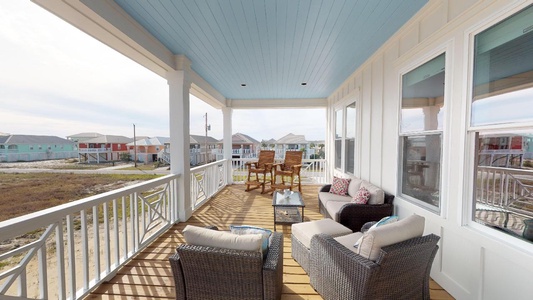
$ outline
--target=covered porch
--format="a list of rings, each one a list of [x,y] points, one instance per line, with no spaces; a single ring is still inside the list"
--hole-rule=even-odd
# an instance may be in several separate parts
[[[136,289],[150,291],[149,285],[119,285],[118,281],[155,279],[128,274],[150,270],[156,275],[165,272],[161,258],[172,251],[159,245],[179,242],[179,230],[188,222],[226,226],[231,222],[255,222],[268,227],[270,223],[255,213],[256,205],[270,200],[257,197],[252,203],[229,184],[233,184],[232,149],[232,112],[239,109],[288,108],[320,108],[326,111],[325,161],[323,182],[331,182],[333,176],[364,179],[395,195],[394,211],[401,219],[415,213],[426,218],[425,232],[441,236],[431,276],[454,297],[460,299],[529,299],[533,292],[533,243],[518,234],[525,229],[518,218],[512,235],[506,231],[507,222],[486,222],[500,217],[475,216],[482,204],[506,209],[516,199],[531,204],[532,169],[520,170],[523,182],[494,169],[483,171],[479,154],[501,144],[485,144],[494,135],[530,135],[533,127],[530,111],[532,95],[533,0],[521,0],[307,1],[229,1],[228,5],[208,1],[32,0],[39,5],[167,80],[169,96],[171,175],[134,189],[122,190],[16,220],[4,222],[0,227],[0,236],[13,237],[48,225],[44,241],[55,234],[59,286],[60,299],[83,297],[101,282],[114,279],[117,283],[102,286],[96,291]],[[223,159],[200,170],[189,168],[189,129],[190,93],[221,110],[224,118]],[[46,250],[43,240],[9,253],[16,256],[28,249],[39,261],[41,299],[47,295]],[[79,249],[61,239],[74,240],[79,226],[84,240],[89,240],[86,225],[91,215],[95,224],[101,224],[106,242],[85,242]],[[2,293],[19,282],[17,298],[27,297],[29,277],[23,272],[28,261],[22,267],[4,274],[10,284]],[[297,299],[315,297],[304,283],[293,296]],[[286,273],[287,290],[293,288],[292,278],[306,278]],[[215,204],[219,201],[233,210],[230,215]],[[286,257],[287,270],[299,271]],[[517,116],[499,116],[503,112],[522,113]],[[82,253],[83,263],[75,263],[78,251]],[[312,206],[313,193],[305,197]],[[222,195],[207,201],[221,189]],[[162,268],[143,268],[149,263]],[[144,261],[141,257],[153,257],[155,261]],[[270,208],[260,210],[267,216]],[[101,212],[103,221],[95,217]],[[109,248],[113,243],[122,247]]]
[[[267,194],[261,194],[257,191],[245,192],[245,185],[231,185],[225,187],[207,203],[194,212],[191,218],[184,222],[175,224],[130,261],[123,266],[111,280],[103,283],[87,296],[87,299],[136,299],[151,298],[174,299],[175,295],[173,278],[168,259],[174,252],[176,245],[184,242],[182,231],[186,225],[205,226],[214,225],[222,229],[228,229],[230,225],[253,225],[273,230],[273,213],[271,196]],[[284,268],[282,300],[304,299],[315,300],[322,299],[309,284],[309,277],[297,262],[291,256],[290,225],[277,225],[277,230],[284,234],[283,268]],[[318,210],[317,192],[320,185],[303,185],[302,194],[306,205],[305,210],[305,221],[323,219]],[[454,299],[445,290],[432,280],[430,284],[431,299]]]

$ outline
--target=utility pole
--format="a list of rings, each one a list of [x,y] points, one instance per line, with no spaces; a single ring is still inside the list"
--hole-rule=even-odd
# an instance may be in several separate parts
[[[205,164],[209,163],[208,162],[208,141],[207,143],[208,130],[210,130],[210,125],[208,125],[207,111],[205,114]]]
[[[133,123],[134,142],[134,166],[137,167],[137,156],[136,141],[136,137],[135,124]]]

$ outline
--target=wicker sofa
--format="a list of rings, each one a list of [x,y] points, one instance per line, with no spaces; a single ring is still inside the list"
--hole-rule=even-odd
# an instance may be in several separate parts
[[[352,178],[349,185],[347,195],[338,195],[329,193],[332,184],[325,185],[319,190],[318,197],[320,213],[325,217],[330,218],[343,225],[349,228],[354,232],[360,231],[362,226],[367,222],[380,220],[382,218],[393,214],[393,205],[394,195],[388,193],[366,181],[356,178]],[[362,186],[366,187],[371,192],[371,197],[368,204],[357,204],[351,202],[358,190]]]
[[[174,278],[176,290],[176,299],[182,300],[189,299],[221,299],[266,299],[271,300],[280,299],[283,283],[283,234],[273,231],[269,241],[269,249],[265,259],[260,252],[182,244],[176,248],[176,253],[169,258]]]

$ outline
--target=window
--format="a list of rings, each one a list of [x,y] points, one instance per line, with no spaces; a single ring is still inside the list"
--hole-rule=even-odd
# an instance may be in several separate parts
[[[354,174],[355,156],[354,158],[355,152],[355,148],[356,126],[356,112],[355,101],[346,107],[346,122],[345,155],[345,172],[349,173]]]
[[[5,145],[0,145],[0,149],[5,149]]]
[[[469,136],[474,146],[475,160],[473,171],[473,204],[472,219],[476,222],[515,236],[523,236],[525,220],[533,217],[531,185],[533,181],[533,115],[530,110],[533,105],[533,5],[485,30],[474,37],[474,57],[471,114]]]
[[[443,117],[445,112],[444,99],[445,69],[445,53],[437,57],[409,72],[402,76],[402,90],[400,136],[400,152],[401,156],[399,192],[409,200],[434,212],[440,212],[440,182]]]
[[[335,146],[335,168],[337,169],[341,169],[342,149],[342,140],[343,118],[343,110],[337,110],[335,113]]]
[[[8,145],[8,150],[17,150],[18,148],[18,146],[16,145]]]

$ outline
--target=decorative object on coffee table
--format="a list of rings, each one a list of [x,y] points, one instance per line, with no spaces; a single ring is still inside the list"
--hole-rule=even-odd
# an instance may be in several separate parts
[[[296,191],[291,191],[287,189],[281,191],[273,191],[273,200],[272,204],[274,211],[274,230],[276,230],[276,224],[291,224],[301,222],[303,222],[304,218],[304,209],[305,205],[302,198],[301,193]]]

